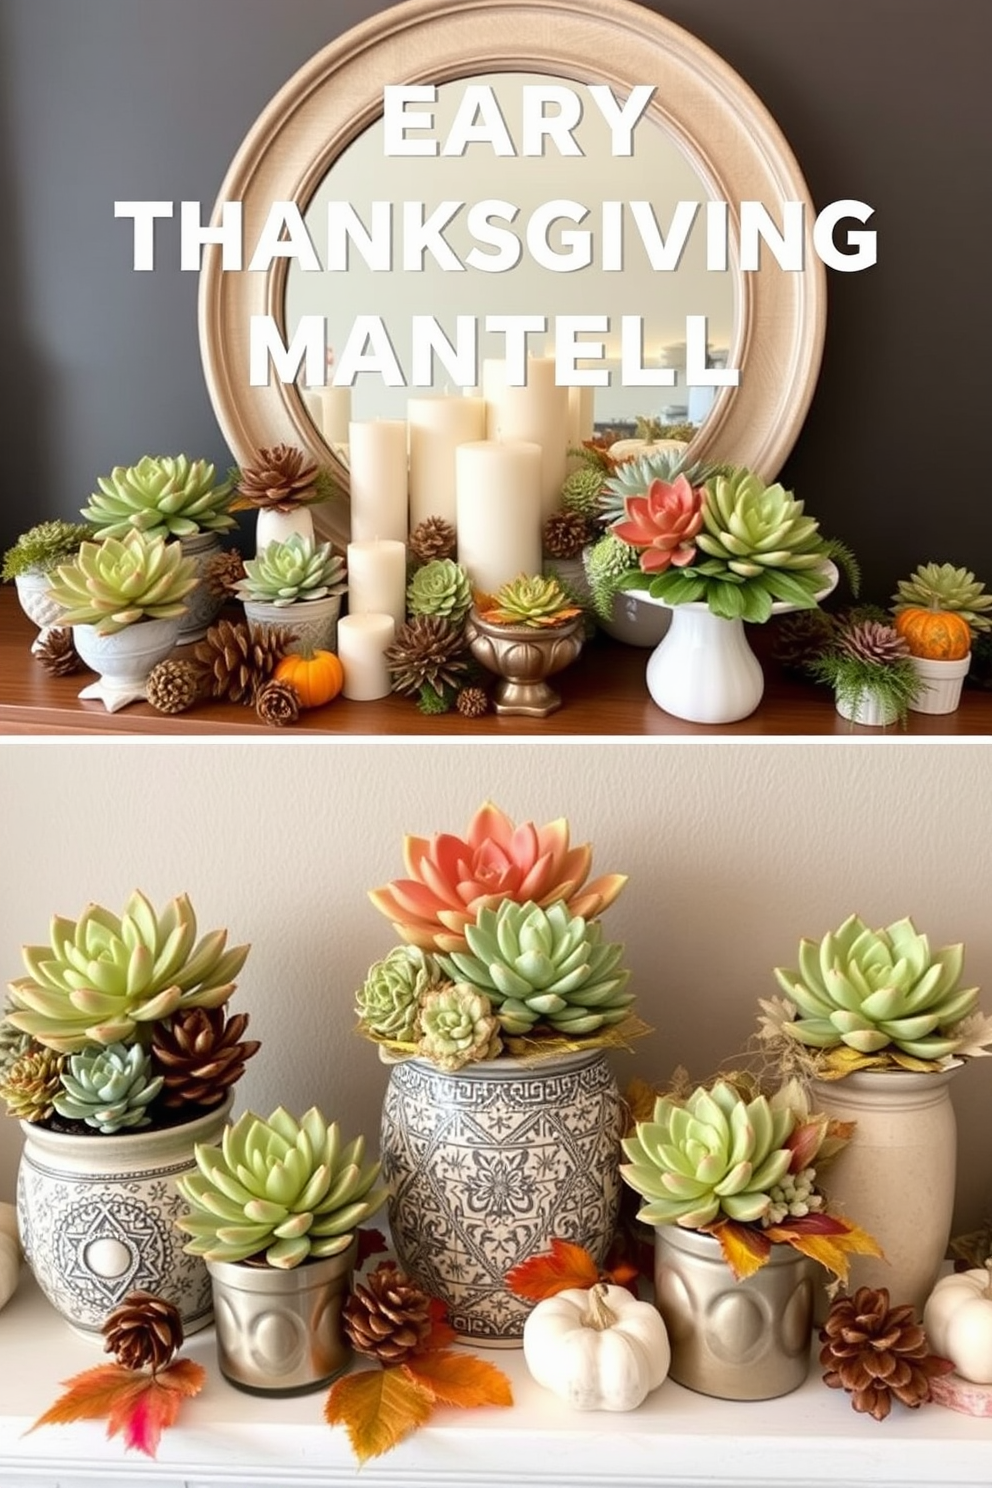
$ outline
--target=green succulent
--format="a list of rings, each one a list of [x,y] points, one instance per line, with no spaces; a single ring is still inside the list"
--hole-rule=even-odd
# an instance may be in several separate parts
[[[416,570],[408,586],[406,599],[408,612],[415,615],[440,615],[458,624],[465,618],[473,601],[470,581],[464,568],[452,559],[436,559],[425,564]]]
[[[185,597],[196,587],[197,577],[193,558],[184,557],[179,543],[168,543],[161,537],[148,537],[137,530],[129,530],[121,540],[110,536],[98,543],[83,541],[73,562],[58,567],[49,587],[49,595],[64,607],[60,625],[93,624],[101,635],[112,634],[142,619],[176,619],[186,612]]]
[[[620,1166],[623,1179],[647,1201],[637,1217],[647,1224],[699,1229],[725,1218],[746,1224],[760,1220],[773,1203],[773,1193],[787,1176],[794,1154],[786,1145],[797,1120],[790,1108],[774,1109],[763,1094],[748,1101],[726,1081],[719,1081],[710,1089],[696,1088],[683,1105],[667,1097],[658,1097],[651,1122],[638,1122],[634,1135],[622,1141],[623,1150],[629,1162]]]
[[[56,519],[35,525],[21,535],[14,546],[4,553],[0,575],[3,581],[10,581],[22,574],[32,571],[46,573],[73,556],[78,550],[81,542],[92,535],[92,529],[84,524],[75,524]]]
[[[427,993],[421,1006],[421,1036],[417,1053],[444,1069],[454,1072],[469,1063],[495,1058],[501,1050],[500,1023],[493,1014],[491,999],[474,987],[455,982],[435,989]]]
[[[32,1047],[33,1041],[29,1035],[24,1033],[10,1022],[7,1015],[13,1009],[7,1004],[0,1019],[0,1080],[4,1076],[8,1068]]]
[[[196,917],[186,894],[173,899],[159,915],[138,891],[132,894],[119,918],[98,904],[90,904],[77,921],[53,917],[49,946],[23,946],[21,954],[29,975],[10,983],[7,1022],[58,1052],[76,1053],[94,1045],[106,1046],[152,1033],[149,1026],[186,1007],[222,1007],[235,988],[232,979],[240,970],[251,947],[245,945],[226,948],[226,930],[214,930],[198,941]]]
[[[187,456],[145,456],[134,466],[116,466],[108,477],[98,477],[98,491],[91,495],[89,504],[81,513],[96,530],[98,536],[120,538],[133,528],[148,536],[172,538],[191,536],[200,531],[222,531],[232,529],[237,523],[228,512],[235,484],[231,479],[217,480],[215,465],[202,459],[190,461]]]
[[[600,496],[604,481],[604,470],[598,462],[587,461],[567,475],[561,487],[561,506],[564,511],[576,514],[590,520],[600,516]]]
[[[244,565],[245,576],[233,587],[241,600],[272,603],[278,607],[286,607],[296,602],[317,600],[345,591],[345,568],[343,560],[332,552],[331,542],[317,543],[307,535],[294,533],[283,541],[275,541],[267,545],[254,559],[246,559]]]
[[[441,981],[440,971],[434,958],[420,948],[410,945],[402,945],[395,948],[370,968],[363,986],[356,995],[356,1009],[363,1029],[373,1036],[399,1042],[412,1042],[419,1036],[419,1006],[422,998]]]
[[[585,552],[583,561],[595,613],[604,621],[612,619],[614,600],[622,579],[629,574],[640,574],[637,551],[614,535],[611,531],[607,531]]]
[[[581,613],[581,608],[572,601],[559,580],[553,575],[526,576],[521,575],[502,586],[493,597],[492,604],[481,610],[482,619],[490,623],[521,626],[537,629],[561,624]]]
[[[960,987],[964,947],[957,943],[932,952],[926,935],[918,933],[911,919],[906,918],[874,931],[854,913],[819,942],[804,938],[800,943],[798,968],[775,968],[776,982],[796,1009],[794,1021],[782,1021],[781,1031],[808,1047],[829,1052],[843,1046],[863,1055],[901,1053],[917,1060],[938,1061],[954,1054],[965,1042],[958,1025],[975,1009],[980,989]]]
[[[336,1255],[348,1249],[356,1226],[376,1212],[386,1198],[386,1189],[373,1187],[379,1174],[379,1162],[363,1166],[364,1137],[342,1146],[337,1123],[329,1124],[315,1106],[297,1120],[281,1106],[265,1120],[249,1111],[224,1130],[220,1146],[197,1144],[194,1151],[198,1171],[180,1176],[175,1183],[191,1210],[175,1222],[191,1239],[183,1249],[211,1261],[237,1262],[252,1258],[281,1269],[290,1269],[310,1259]]]
[[[438,957],[439,964],[454,982],[465,982],[488,995],[503,1031],[512,1035],[526,1034],[540,1021],[561,1034],[586,1035],[626,1018],[634,994],[625,991],[630,973],[619,968],[624,946],[603,941],[600,922],[571,915],[561,900],[546,908],[505,899],[496,908],[482,907],[474,923],[465,926],[467,949]]]
[[[899,581],[896,593],[893,597],[893,607],[896,613],[911,607],[935,608],[958,612],[974,632],[992,631],[992,594],[986,593],[983,582],[976,580],[973,572],[948,564],[928,563],[917,568],[908,579]]]
[[[19,1056],[9,1061],[0,1071],[0,1095],[10,1116],[33,1123],[47,1120],[52,1114],[54,1097],[61,1089],[61,1077],[65,1057],[27,1040],[27,1046]]]
[[[61,1073],[62,1091],[54,1096],[52,1103],[56,1112],[65,1118],[79,1120],[105,1134],[147,1126],[151,1120],[147,1108],[163,1087],[163,1076],[152,1076],[151,1055],[138,1044],[115,1043],[105,1047],[84,1050],[68,1057],[68,1065]]]
[[[625,501],[628,496],[643,495],[656,478],[671,484],[681,473],[695,489],[726,470],[726,466],[696,459],[689,460],[686,450],[660,449],[620,462],[603,484],[599,514],[602,521],[610,526],[626,516]]]

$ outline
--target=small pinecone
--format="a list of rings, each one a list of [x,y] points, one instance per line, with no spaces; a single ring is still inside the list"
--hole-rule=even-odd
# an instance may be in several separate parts
[[[210,594],[217,598],[226,599],[233,596],[236,584],[244,577],[244,567],[242,555],[236,549],[226,549],[211,556],[203,565],[201,573],[202,580]]]
[[[317,464],[309,460],[303,450],[285,444],[259,449],[256,464],[241,469],[238,481],[238,491],[245,504],[261,509],[274,509],[289,511],[316,498]]]
[[[408,542],[409,551],[418,561],[425,564],[438,559],[452,558],[456,550],[456,535],[454,527],[441,517],[430,517],[420,522],[410,535]]]
[[[58,627],[50,630],[44,640],[40,640],[34,655],[49,674],[57,677],[73,674],[81,669],[83,664],[75,649],[71,627]]]
[[[869,620],[853,625],[837,637],[837,645],[842,651],[859,660],[884,664],[909,655],[909,649],[906,641],[891,625]]]
[[[368,1276],[365,1284],[358,1283],[344,1304],[342,1318],[344,1331],[356,1351],[378,1360],[385,1366],[401,1363],[423,1347],[431,1331],[431,1298],[391,1262],[383,1262]]]
[[[543,531],[543,547],[546,554],[552,558],[567,559],[577,557],[592,539],[593,533],[592,525],[584,515],[578,512],[563,510],[551,515],[545,523]]]
[[[227,1017],[223,1007],[203,1008],[194,1007],[175,1014],[169,1020],[154,1025],[151,1052],[156,1073],[163,1075],[161,1102],[165,1107],[196,1106],[209,1108],[220,1104],[244,1072],[245,1063],[261,1047],[258,1040],[241,1040],[248,1023],[248,1014],[241,1013]]]
[[[146,685],[147,701],[158,710],[167,714],[175,714],[185,711],[191,707],[200,694],[202,674],[197,666],[188,660],[167,658],[154,666],[149,674]]]
[[[101,1328],[105,1341],[104,1351],[114,1355],[118,1364],[129,1370],[148,1368],[154,1373],[166,1367],[183,1344],[184,1334],[180,1313],[174,1304],[147,1291],[134,1290],[106,1316]]]
[[[462,631],[443,616],[415,616],[397,629],[394,643],[385,651],[385,660],[392,677],[392,690],[408,696],[417,695],[426,683],[437,693],[458,688],[467,666]]]
[[[818,658],[836,637],[837,623],[833,616],[817,607],[782,616],[775,623],[772,645],[772,653],[776,661],[787,670],[802,674],[809,664]]]
[[[299,695],[296,690],[290,683],[274,679],[270,679],[261,686],[256,694],[255,707],[257,715],[266,724],[274,726],[288,726],[296,723],[301,715]]]
[[[61,1090],[61,1074],[65,1064],[65,1056],[49,1048],[33,1045],[8,1066],[0,1079],[0,1097],[6,1105],[8,1114],[18,1119],[34,1123],[46,1120],[54,1113],[53,1099]]]
[[[278,661],[295,639],[293,631],[282,627],[254,627],[243,621],[234,622],[222,619],[209,628],[203,640],[196,644],[193,655],[203,678],[203,689],[209,696],[247,705],[252,704],[258,687],[270,677]]]
[[[818,1360],[825,1369],[825,1384],[851,1393],[853,1408],[880,1421],[889,1414],[892,1396],[913,1409],[930,1399],[930,1378],[950,1371],[952,1363],[929,1353],[925,1334],[910,1303],[890,1308],[888,1289],[860,1287],[852,1297],[845,1295],[837,1297],[818,1336],[822,1344]]]
[[[456,707],[458,712],[467,718],[475,718],[483,715],[488,711],[489,701],[487,694],[484,689],[474,686],[470,686],[461,688],[456,699]]]

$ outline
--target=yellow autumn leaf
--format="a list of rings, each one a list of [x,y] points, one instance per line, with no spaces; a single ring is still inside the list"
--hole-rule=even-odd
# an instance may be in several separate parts
[[[332,1386],[325,1403],[324,1416],[330,1425],[340,1424],[345,1427],[353,1450],[360,1463],[385,1453],[428,1420],[434,1410],[435,1398],[400,1366],[364,1371],[343,1377]]]

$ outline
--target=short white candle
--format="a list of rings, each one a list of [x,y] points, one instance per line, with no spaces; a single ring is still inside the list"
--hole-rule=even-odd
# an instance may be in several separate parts
[[[385,659],[385,652],[395,639],[395,623],[391,615],[385,614],[346,614],[338,621],[337,653],[343,669],[343,682],[342,693],[345,698],[362,701],[373,700],[387,696],[391,690],[390,676]]]
[[[458,559],[468,573],[474,588],[492,594],[503,584],[523,573],[530,575],[541,573],[542,561],[540,493],[541,448],[530,442],[482,441],[459,445],[456,457]]]
[[[485,404],[480,396],[440,395],[438,396],[409,398],[408,405],[410,471],[409,476],[411,530],[427,518],[438,517],[456,525],[455,451],[458,444],[483,440],[486,434]]]
[[[507,369],[505,360],[487,358],[483,364],[483,392],[486,402],[486,438],[537,443],[542,451],[539,495],[542,517],[547,519],[560,505],[561,486],[565,478],[569,435],[568,387],[555,384],[555,358],[531,356],[526,359],[526,386],[512,387],[506,383]]]
[[[349,426],[352,410],[352,388],[345,386],[326,386],[320,390],[320,426],[325,442],[332,446],[337,445],[347,445],[349,438]]]
[[[407,426],[405,420],[384,420],[352,421],[349,425],[349,452],[351,537],[356,540],[379,538],[405,542],[408,532],[407,469]]]
[[[351,541],[347,546],[348,608],[350,614],[374,613],[391,615],[397,625],[404,623],[406,613],[406,547],[396,539]]]

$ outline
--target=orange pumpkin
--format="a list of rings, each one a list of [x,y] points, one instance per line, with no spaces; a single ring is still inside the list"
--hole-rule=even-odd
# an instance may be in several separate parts
[[[971,647],[971,630],[967,621],[956,612],[924,607],[908,607],[897,614],[894,621],[897,632],[904,637],[912,655],[922,658],[941,660],[958,660],[968,655]]]
[[[280,659],[276,666],[274,674],[277,680],[288,682],[298,694],[302,708],[319,707],[331,701],[340,693],[344,678],[343,667],[337,655],[329,650],[318,649],[299,653],[290,653]]]

